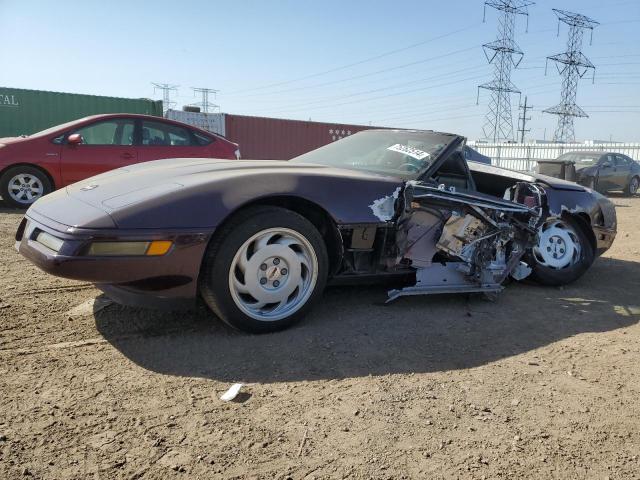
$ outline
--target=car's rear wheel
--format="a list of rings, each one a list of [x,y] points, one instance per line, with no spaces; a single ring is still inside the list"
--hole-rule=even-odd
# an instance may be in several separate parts
[[[201,295],[209,307],[224,321],[235,328],[253,333],[271,332],[285,328],[302,318],[324,289],[328,270],[328,258],[324,241],[314,225],[297,213],[278,207],[257,207],[241,212],[216,234],[205,255],[200,282]]]
[[[554,286],[563,285],[573,282],[585,273],[594,261],[594,253],[593,248],[587,236],[575,219],[568,217],[549,219],[540,227],[537,238],[537,244],[533,247],[530,255],[532,270],[532,278],[542,284]]]
[[[640,187],[640,177],[634,176],[630,181],[626,188],[625,189],[625,193],[629,196],[631,196],[636,195]]]
[[[11,168],[4,173],[0,179],[0,194],[5,202],[11,207],[22,208],[27,208],[38,199],[52,191],[52,185],[46,174],[41,170],[37,168],[25,165]]]

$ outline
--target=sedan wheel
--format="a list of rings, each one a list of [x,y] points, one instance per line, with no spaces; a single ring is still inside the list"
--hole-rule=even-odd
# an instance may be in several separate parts
[[[8,189],[10,197],[15,201],[22,204],[28,204],[32,203],[37,199],[43,195],[43,185],[38,177],[26,174],[18,174],[10,179]]]
[[[252,207],[234,216],[213,238],[204,257],[200,278],[200,290],[202,297],[217,316],[235,328],[254,333],[270,332],[285,328],[302,318],[322,292],[325,284],[328,270],[328,258],[324,240],[313,224],[297,213],[278,207]]]
[[[630,182],[626,190],[626,193],[630,196],[636,195],[640,187],[640,178],[638,177],[633,177],[630,181]]]
[[[20,208],[24,208],[28,207],[37,200],[48,193],[52,190],[51,183],[45,174],[37,168],[26,166],[10,168],[0,179],[0,193],[5,201],[11,206]]]
[[[594,258],[593,248],[587,236],[575,219],[568,217],[548,219],[539,230],[537,238],[537,244],[532,248],[529,262],[533,270],[532,278],[545,285],[563,285],[573,282],[583,274],[593,262]]]

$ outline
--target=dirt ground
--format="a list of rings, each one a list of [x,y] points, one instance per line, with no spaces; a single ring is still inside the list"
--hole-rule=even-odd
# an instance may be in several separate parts
[[[92,285],[55,278],[42,273],[15,252],[12,239],[22,212],[0,209],[0,478],[86,479],[217,478],[303,479],[344,478],[408,479],[413,478],[640,479],[640,198],[616,198],[620,232],[613,248],[577,283],[560,289],[513,283],[493,304],[475,296],[411,297],[383,307],[385,288],[333,288],[306,321],[287,332],[252,337],[226,329],[203,308],[177,313],[128,308],[109,303]],[[235,382],[246,383],[235,402],[223,403],[218,397]]]

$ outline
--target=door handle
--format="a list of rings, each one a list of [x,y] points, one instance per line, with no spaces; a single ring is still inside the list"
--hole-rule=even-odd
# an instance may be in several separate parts
[[[126,152],[121,155],[121,158],[125,159],[129,159],[134,158],[134,155],[130,153]]]

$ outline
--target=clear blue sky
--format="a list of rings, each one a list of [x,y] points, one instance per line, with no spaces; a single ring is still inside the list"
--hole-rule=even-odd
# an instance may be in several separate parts
[[[177,106],[197,101],[189,87],[209,87],[221,90],[216,100],[223,112],[325,121],[445,130],[467,135],[471,140],[480,137],[489,95],[482,94],[476,106],[476,86],[492,77],[480,44],[496,39],[497,11],[487,9],[487,22],[482,24],[483,0],[295,1],[153,1],[80,1],[0,0],[0,43],[3,47],[3,67],[0,73],[0,86],[130,97],[161,98],[152,90],[151,81],[178,84]],[[526,56],[511,78],[535,107],[530,124],[534,138],[551,137],[557,119],[540,111],[559,102],[560,78],[552,65],[544,76],[545,56],[564,51],[567,31],[565,24],[557,37],[557,22],[552,7],[583,13],[602,23],[594,32],[593,46],[586,38],[584,52],[597,67],[595,85],[585,78],[579,86],[578,102],[592,117],[576,120],[576,136],[580,139],[609,139],[640,142],[640,0],[540,0],[530,8],[529,33],[525,33],[525,19],[519,17],[516,39]]]

